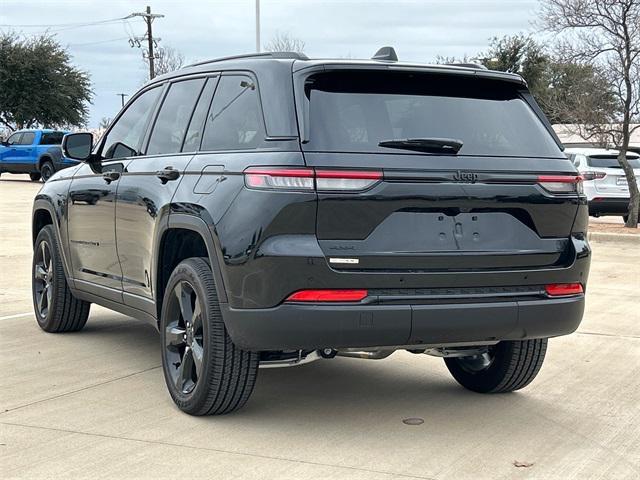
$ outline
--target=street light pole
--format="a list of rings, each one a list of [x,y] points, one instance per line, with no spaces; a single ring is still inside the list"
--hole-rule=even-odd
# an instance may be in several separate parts
[[[121,107],[124,107],[125,101],[125,97],[129,95],[125,93],[117,93],[116,95],[120,96],[121,98]]]
[[[255,0],[255,6],[256,24],[256,28],[255,32],[256,36],[256,52],[260,52],[261,51],[260,40],[260,0]]]

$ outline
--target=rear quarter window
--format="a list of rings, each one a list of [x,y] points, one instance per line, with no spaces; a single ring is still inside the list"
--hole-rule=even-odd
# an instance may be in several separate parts
[[[40,145],[60,145],[64,136],[65,132],[48,132],[42,134],[40,141]]]
[[[323,73],[309,76],[305,83],[305,130],[304,149],[308,151],[375,152],[412,154],[416,152],[393,150],[378,145],[380,141],[419,138],[447,138],[464,142],[457,155],[492,156],[526,156],[564,158],[558,146],[528,103],[523,99],[518,90],[521,86],[507,82],[462,76],[410,72],[348,71]]]
[[[201,147],[201,151],[230,150],[242,150],[255,149],[265,145],[265,130],[263,116],[257,84],[250,76],[235,75],[222,75],[214,95],[212,104],[206,119]]]

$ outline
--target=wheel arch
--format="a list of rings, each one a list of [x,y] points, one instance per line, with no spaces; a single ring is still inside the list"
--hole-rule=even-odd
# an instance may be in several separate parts
[[[51,202],[42,196],[34,201],[32,213],[32,245],[35,246],[35,242],[41,229],[48,225],[52,226],[59,245],[62,258],[62,262],[65,276],[71,287],[74,287],[73,279],[71,275],[71,271],[69,267],[68,258],[68,250],[61,232],[60,220],[55,208]]]
[[[55,169],[54,160],[49,154],[50,153],[42,153],[38,158],[37,165],[37,169],[40,173],[43,164],[48,161],[49,163],[50,161],[55,173]]]
[[[158,322],[160,318],[165,288],[169,278],[175,266],[186,258],[203,256],[208,258],[214,276],[219,302],[227,303],[227,297],[213,234],[205,221],[198,217],[192,215],[171,213],[168,220],[159,232],[158,249],[156,253],[156,270],[154,278],[154,288]]]

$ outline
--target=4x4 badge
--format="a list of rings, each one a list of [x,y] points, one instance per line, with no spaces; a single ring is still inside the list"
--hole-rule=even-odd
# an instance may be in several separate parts
[[[464,172],[459,170],[453,175],[453,180],[459,182],[471,183],[475,183],[476,182],[478,178],[478,174],[470,172]]]

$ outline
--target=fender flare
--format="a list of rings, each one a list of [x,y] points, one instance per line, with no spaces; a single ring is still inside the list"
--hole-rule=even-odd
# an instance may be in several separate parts
[[[35,215],[37,211],[44,210],[48,212],[52,220],[52,224],[57,241],[58,241],[59,249],[62,259],[63,268],[67,282],[70,284],[71,288],[75,288],[75,287],[68,258],[68,250],[60,231],[60,218],[56,211],[54,206],[49,198],[38,194],[34,202],[31,219],[32,223],[31,227],[32,231],[32,243],[35,248],[35,241],[37,234],[35,231]]]
[[[37,160],[37,171],[40,172],[41,170],[42,165],[47,161],[49,161],[52,165],[54,169],[54,173],[56,171],[54,159],[46,152],[45,152],[41,154],[40,155]]]
[[[156,245],[160,246],[166,232],[173,229],[184,229],[193,231],[197,233],[203,238],[207,251],[213,275],[215,280],[217,293],[220,303],[224,304],[228,301],[218,254],[219,250],[215,240],[216,236],[209,225],[200,217],[191,214],[177,213],[171,212],[168,216],[168,220],[162,222],[162,226],[158,230]],[[159,247],[156,256],[156,271],[153,279],[154,287],[154,296],[157,305],[159,300],[158,293],[158,287],[160,255]]]

